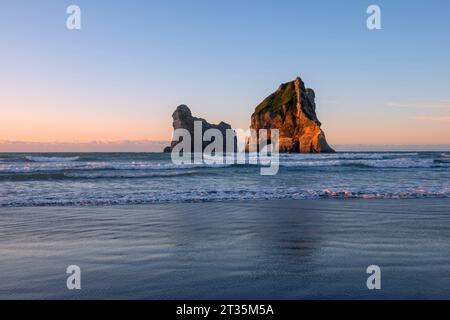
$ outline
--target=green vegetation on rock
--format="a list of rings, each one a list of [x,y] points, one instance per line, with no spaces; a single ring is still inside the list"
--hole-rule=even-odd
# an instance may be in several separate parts
[[[272,111],[276,113],[277,111],[281,110],[283,106],[296,106],[297,101],[294,81],[292,81],[281,85],[279,89],[268,97],[261,103],[255,108],[255,114],[262,112]]]

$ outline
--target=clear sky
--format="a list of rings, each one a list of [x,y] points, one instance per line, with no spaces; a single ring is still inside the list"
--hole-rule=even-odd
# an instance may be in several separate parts
[[[157,0],[139,1],[65,0],[3,1],[0,8],[0,141],[62,142],[170,140],[171,131],[171,114],[178,104],[187,104],[195,114],[212,122],[226,121],[236,128],[248,128],[253,108],[282,83],[301,76],[307,86],[316,89],[317,111],[330,144],[450,144],[450,1],[362,0],[321,1],[279,0]],[[66,27],[66,7],[75,3],[81,7],[82,30],[69,31]],[[375,3],[381,7],[382,30],[367,30],[367,6]]]

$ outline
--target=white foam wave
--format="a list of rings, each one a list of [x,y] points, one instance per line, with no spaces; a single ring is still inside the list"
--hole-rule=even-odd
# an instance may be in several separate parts
[[[272,200],[289,199],[294,200],[317,199],[413,199],[436,198],[450,198],[450,188],[439,190],[400,190],[396,192],[382,191],[360,192],[343,189],[341,190],[322,189],[316,190],[283,190],[286,192],[279,192],[279,190],[248,190],[244,189],[226,190],[195,190],[180,192],[169,190],[162,192],[154,192],[150,191],[119,194],[106,192],[102,193],[98,193],[94,196],[86,194],[79,194],[75,197],[62,195],[57,197],[27,196],[9,199],[5,198],[0,198],[0,207],[11,206],[72,206],[95,205],[117,205],[136,204],[194,202],[237,201],[260,200]]]
[[[79,160],[80,157],[79,156],[71,157],[55,157],[35,156],[26,156],[25,158],[30,161],[37,162],[58,162],[75,161]]]
[[[126,161],[108,161],[94,162],[64,161],[55,161],[48,161],[25,163],[4,163],[0,164],[0,173],[25,173],[48,172],[52,172],[64,170],[143,170],[159,170],[207,168],[222,168],[230,166],[230,164],[175,164],[171,162]]]
[[[194,170],[179,170],[181,171],[172,170],[170,171],[159,171],[155,172],[137,171],[109,171],[77,172],[65,173],[64,175],[69,178],[82,178],[86,179],[109,178],[140,178],[163,177],[170,177],[174,176],[189,175],[198,172]]]
[[[74,157],[63,161],[59,160],[55,160],[36,162],[15,162],[17,163],[4,162],[0,163],[0,173],[23,173],[52,172],[66,170],[82,170],[86,171],[111,170],[133,170],[137,171],[160,170],[179,170],[209,168],[224,168],[232,166],[232,164],[210,164],[206,163],[192,164],[175,164],[171,162],[125,161],[117,161],[87,162],[77,161]],[[329,159],[316,159],[289,160],[287,159],[280,159],[280,167],[296,168],[309,167],[350,166],[362,166],[376,168],[430,168],[449,167],[450,163],[445,162],[437,163],[433,159],[407,158],[385,159],[375,159],[369,160],[359,159],[355,160]]]
[[[327,160],[305,161],[295,161],[281,162],[280,165],[286,167],[313,167],[336,166],[363,166],[377,168],[423,168],[438,167],[447,166],[444,164],[437,164],[433,163],[433,159],[420,159],[401,158],[397,159],[369,160]]]
[[[346,160],[359,159],[363,160],[378,159],[387,159],[398,158],[413,157],[418,155],[418,153],[391,153],[384,152],[382,153],[333,153],[329,154],[325,153],[321,154],[280,154],[280,159],[287,160],[341,160]]]

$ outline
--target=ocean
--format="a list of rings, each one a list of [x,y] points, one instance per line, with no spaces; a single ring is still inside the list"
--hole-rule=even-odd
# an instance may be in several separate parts
[[[159,153],[123,154],[0,154],[0,299],[369,299],[450,299],[450,152],[391,152],[386,153],[291,154],[281,155],[279,173],[274,176],[261,176],[258,165],[174,166],[169,155]],[[379,266],[381,271],[381,290],[368,290],[366,268],[372,265]],[[81,271],[81,290],[68,290],[66,267],[77,265]]]
[[[387,152],[383,153],[290,154],[281,154],[279,173],[273,176],[260,176],[260,165],[242,164],[228,165],[224,164],[212,165],[177,165],[171,162],[170,154],[158,153],[90,153],[68,154],[0,154],[0,207],[111,205],[214,201],[247,200],[354,198],[375,199],[444,198],[450,197],[450,152]]]

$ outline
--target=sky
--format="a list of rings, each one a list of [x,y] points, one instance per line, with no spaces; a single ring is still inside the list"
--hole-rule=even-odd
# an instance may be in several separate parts
[[[45,145],[58,146],[59,150],[70,145],[86,146],[111,145],[127,150],[130,145],[148,147],[148,143],[171,140],[172,113],[178,104],[187,104],[195,115],[216,123],[224,120],[236,128],[249,128],[251,114],[256,106],[282,83],[301,77],[307,86],[315,90],[318,115],[330,145],[450,145],[450,2],[445,0],[415,1],[343,0],[339,1],[259,0],[152,0],[145,1],[66,0],[0,1],[0,151],[10,150],[19,144],[22,151]],[[66,7],[76,3],[81,9],[81,30],[67,30],[66,25]],[[381,9],[382,30],[370,30],[366,27],[367,7],[376,3]]]

